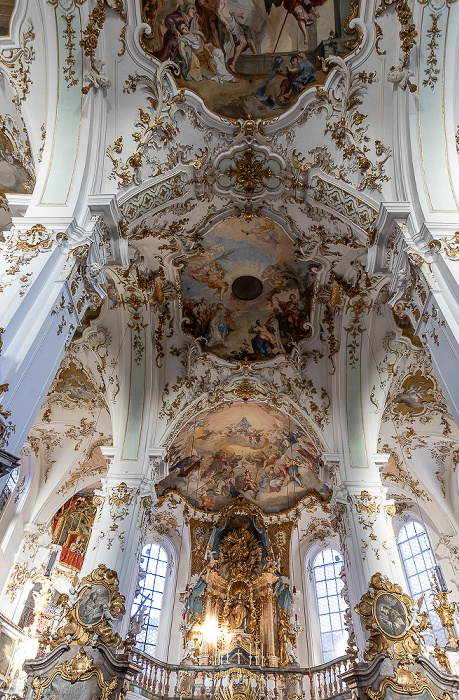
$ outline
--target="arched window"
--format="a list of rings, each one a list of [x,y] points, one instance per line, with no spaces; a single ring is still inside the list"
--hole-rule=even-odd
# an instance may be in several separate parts
[[[140,565],[140,573],[139,592],[133,602],[131,617],[143,609],[144,615],[144,627],[136,637],[136,647],[150,655],[155,656],[158,633],[165,583],[168,561],[167,552],[158,544],[152,543],[143,547]]]
[[[16,485],[19,477],[19,467],[17,467],[11,471],[0,493],[0,515],[2,514]]]
[[[348,633],[345,624],[345,612],[347,605],[340,594],[344,584],[339,576],[343,563],[341,555],[332,547],[321,551],[314,559],[313,570],[321,639],[323,663],[327,662],[345,654]]]
[[[432,644],[436,638],[441,646],[446,643],[447,637],[444,629],[432,605],[430,593],[432,589],[431,576],[434,572],[435,562],[426,532],[418,522],[410,521],[399,531],[398,544],[411,596],[416,601],[424,594],[424,599],[421,610],[428,612],[430,621],[433,629],[427,633],[427,641]]]

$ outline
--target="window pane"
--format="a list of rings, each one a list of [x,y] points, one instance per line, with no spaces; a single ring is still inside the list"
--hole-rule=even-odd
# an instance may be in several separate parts
[[[428,644],[434,644],[437,638],[440,645],[445,646],[447,639],[447,635],[433,607],[430,594],[432,590],[431,580],[435,563],[426,532],[421,525],[413,521],[404,526],[400,531],[398,541],[400,554],[404,567],[411,596],[416,602],[424,594],[421,610],[427,612],[433,629],[426,634],[426,640]]]
[[[163,547],[154,542],[145,546],[142,551],[140,567],[140,580],[139,584],[140,590],[135,599],[131,611],[131,616],[137,614],[142,607],[144,614],[144,628],[138,634],[136,638],[136,647],[151,656],[155,656],[158,632],[167,568],[167,554]]]
[[[325,663],[344,654],[347,640],[347,631],[345,627],[344,612],[346,608],[346,604],[340,596],[344,583],[339,577],[343,562],[339,553],[332,548],[328,548],[317,555],[314,561],[313,568],[320,630],[323,661]]]
[[[19,467],[17,467],[11,471],[7,480],[0,494],[0,515],[5,508],[14,489],[18,480],[19,474]]]

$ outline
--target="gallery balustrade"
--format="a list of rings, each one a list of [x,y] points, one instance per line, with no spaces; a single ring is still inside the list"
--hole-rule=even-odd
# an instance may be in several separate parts
[[[255,666],[177,666],[158,661],[144,653],[134,650],[131,655],[131,661],[140,669],[130,684],[149,697],[167,699],[225,700],[229,700],[236,693],[253,700],[285,700],[289,699],[326,700],[340,696],[348,699],[351,694],[341,679],[341,674],[350,668],[350,657],[344,656],[322,665],[310,668],[299,668],[291,667],[271,668]]]

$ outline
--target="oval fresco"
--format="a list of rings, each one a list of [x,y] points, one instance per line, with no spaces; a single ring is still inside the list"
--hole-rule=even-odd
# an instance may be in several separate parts
[[[292,105],[303,91],[312,86],[324,83],[325,75],[321,68],[321,59],[333,55],[345,56],[358,45],[357,35],[349,29],[349,20],[358,14],[358,3],[348,0],[197,0],[190,2],[183,0],[140,0],[142,18],[151,28],[150,33],[142,32],[140,36],[141,45],[147,53],[160,61],[173,60],[179,68],[178,86],[196,91],[212,111],[232,119],[261,118],[275,116]]]
[[[291,351],[293,344],[308,336],[315,289],[317,263],[310,261],[294,262],[294,248],[287,234],[275,223],[263,217],[256,217],[250,223],[238,218],[228,219],[216,225],[202,242],[202,252],[187,261],[180,275],[185,319],[182,327],[197,339],[204,350],[209,351],[224,359],[261,361]]]
[[[316,492],[326,499],[330,489],[319,480],[319,456],[316,449],[303,429],[283,414],[265,405],[237,402],[227,407],[206,412],[198,419],[182,429],[169,450],[169,475],[159,484],[160,494],[170,487],[176,489],[191,503],[206,510],[217,511],[237,496],[243,495],[248,501],[257,505],[267,512],[277,512],[292,507],[309,492]]]

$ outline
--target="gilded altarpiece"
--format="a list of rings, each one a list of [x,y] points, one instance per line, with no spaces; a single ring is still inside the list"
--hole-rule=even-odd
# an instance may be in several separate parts
[[[290,618],[292,599],[288,577],[289,571],[288,558],[292,523],[266,523],[261,511],[241,500],[222,510],[216,523],[190,520],[192,543],[192,575],[197,576],[197,582],[187,591],[185,606],[185,650],[184,663],[205,665],[222,664],[240,665],[259,664],[266,666],[296,665],[294,652],[295,638],[291,631]]]

